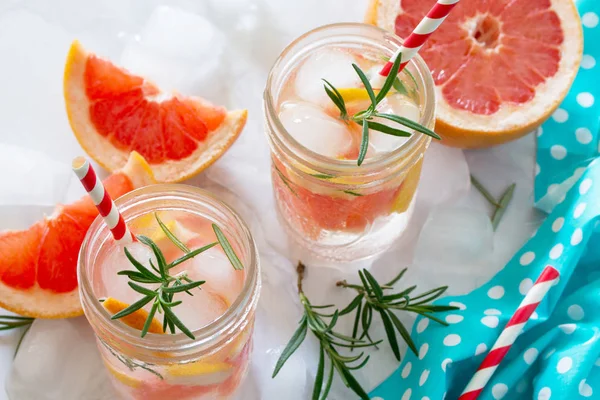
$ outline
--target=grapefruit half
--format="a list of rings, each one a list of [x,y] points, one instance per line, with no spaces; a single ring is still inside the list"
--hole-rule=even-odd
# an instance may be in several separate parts
[[[78,294],[77,270],[78,252],[88,229],[99,213],[90,198],[87,196],[69,205],[58,205],[52,215],[39,221],[26,230],[0,232],[0,306],[18,314],[38,318],[63,318],[81,315],[82,311]],[[140,155],[134,152],[123,169],[114,173],[104,180],[104,185],[111,196],[115,199],[132,190],[155,182],[150,167]]]
[[[188,178],[202,171],[218,159],[235,141],[244,127],[247,116],[247,110],[231,111],[213,105],[203,99],[163,93],[150,82],[86,51],[79,42],[74,41],[69,51],[64,72],[64,95],[68,117],[75,136],[86,152],[97,162],[111,172],[124,166],[131,151],[137,151],[148,161],[158,182],[177,182]]]
[[[582,55],[583,45],[582,27],[573,0],[462,0],[452,11],[446,20],[431,36],[419,52],[431,70],[436,87],[437,105],[437,119],[436,130],[443,138],[443,144],[466,148],[478,148],[499,144],[519,137],[535,129],[552,114],[566,95],[576,75]],[[377,25],[406,38],[434,4],[435,0],[372,0],[365,22]]]

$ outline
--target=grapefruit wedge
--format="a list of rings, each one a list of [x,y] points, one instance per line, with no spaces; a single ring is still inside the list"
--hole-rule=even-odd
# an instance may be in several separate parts
[[[131,151],[137,151],[147,160],[159,182],[177,182],[188,178],[202,171],[218,159],[235,141],[244,127],[247,116],[247,110],[228,111],[199,98],[165,94],[150,82],[86,51],[79,42],[74,41],[67,57],[64,75],[64,95],[68,117],[73,131],[80,144],[93,159],[108,170],[113,171],[123,167]]]
[[[41,220],[26,230],[0,232],[0,306],[19,314],[37,318],[63,318],[81,315],[82,311],[78,294],[77,270],[78,253],[87,230],[99,213],[90,198],[88,196],[68,205],[58,205],[52,215]],[[123,169],[114,173],[105,180],[104,184],[110,195],[115,199],[136,188],[155,183],[149,166],[141,156],[134,151]]]
[[[437,103],[437,119],[436,130],[443,138],[443,144],[466,148],[486,147],[517,138],[535,129],[552,114],[566,95],[576,75],[583,51],[583,37],[579,16],[572,0],[462,0],[452,11],[443,24],[431,36],[419,52],[431,70],[436,87]],[[366,21],[394,32],[401,37],[407,37],[434,4],[435,0],[372,0]]]

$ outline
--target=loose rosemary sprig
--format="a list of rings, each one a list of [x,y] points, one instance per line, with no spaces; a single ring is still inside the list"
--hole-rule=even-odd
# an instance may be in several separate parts
[[[473,185],[481,194],[494,208],[494,210],[491,217],[490,217],[494,231],[496,230],[500,223],[502,218],[512,199],[516,187],[516,183],[511,184],[503,193],[499,200],[496,200],[492,194],[484,187],[482,183],[477,180],[475,176],[471,175],[470,178]]]
[[[369,332],[373,318],[373,313],[379,313],[382,320],[388,341],[397,360],[401,360],[400,351],[396,331],[413,352],[418,355],[417,348],[407,329],[394,312],[401,311],[416,313],[443,325],[448,326],[446,322],[432,315],[437,312],[443,312],[458,309],[454,307],[429,304],[439,297],[447,290],[447,286],[440,287],[417,295],[411,296],[417,286],[412,286],[396,293],[386,293],[393,289],[393,285],[399,281],[406,272],[406,267],[392,280],[384,285],[380,285],[370,272],[365,269],[358,272],[362,285],[349,284],[345,280],[337,282],[337,286],[351,289],[356,291],[357,295],[346,308],[339,312],[340,316],[356,311],[352,333],[353,340],[360,341],[367,337],[369,343],[374,344]],[[359,324],[363,330],[359,336]]]
[[[10,330],[25,327],[25,329],[22,334],[19,340],[15,349],[14,355],[15,357],[17,353],[25,336],[30,328],[35,318],[20,316],[16,316],[0,315],[0,331]]]
[[[243,270],[243,265],[235,253],[231,245],[221,230],[216,224],[211,224],[218,241],[192,251],[171,232],[155,212],[155,217],[160,227],[168,238],[186,254],[170,263],[166,262],[164,255],[156,243],[146,236],[138,235],[137,239],[143,244],[151,248],[156,259],[156,266],[150,258],[149,263],[153,271],[147,268],[140,262],[134,258],[126,247],[124,253],[136,270],[129,270],[119,271],[118,275],[125,275],[132,281],[127,283],[133,290],[145,296],[111,317],[114,319],[119,319],[135,312],[152,301],[152,306],[141,332],[141,338],[146,335],[157,312],[163,314],[163,332],[167,332],[167,328],[174,335],[177,328],[192,339],[196,338],[176,315],[173,310],[177,306],[182,304],[182,300],[174,301],[174,294],[184,292],[193,297],[191,290],[200,287],[206,281],[192,281],[184,271],[174,276],[170,275],[169,271],[176,266],[208,250],[219,243],[235,270]],[[152,285],[152,289],[139,285],[138,283]]]
[[[297,269],[298,275],[298,290],[300,301],[304,309],[304,313],[300,321],[298,328],[283,351],[275,367],[272,377],[274,378],[289,358],[301,345],[309,331],[315,336],[319,343],[319,362],[312,395],[312,400],[325,400],[329,394],[335,372],[339,375],[343,383],[362,399],[368,400],[369,396],[352,374],[352,371],[364,367],[369,360],[369,356],[364,357],[364,352],[354,356],[345,356],[340,354],[337,348],[366,347],[375,346],[381,342],[368,342],[361,340],[357,340],[339,333],[334,330],[340,314],[338,309],[327,315],[325,310],[334,307],[333,305],[316,306],[311,304],[302,289],[302,281],[305,266],[300,262]],[[323,319],[327,318],[328,322]]]
[[[0,331],[9,330],[18,328],[23,327],[27,327],[31,325],[35,319],[30,317],[16,316],[0,315]]]
[[[324,88],[328,96],[340,111],[340,119],[348,123],[356,123],[362,127],[362,136],[359,154],[357,162],[359,166],[363,163],[365,157],[368,149],[369,137],[369,131],[370,129],[382,132],[391,135],[401,137],[409,137],[413,133],[399,129],[374,121],[375,117],[386,119],[397,123],[412,130],[425,134],[439,140],[442,139],[435,132],[420,124],[407,118],[392,114],[377,112],[377,105],[386,97],[390,90],[395,84],[398,88],[397,77],[401,62],[401,54],[396,59],[391,70],[382,87],[376,94],[365,74],[355,63],[353,67],[363,84],[369,96],[371,103],[367,109],[350,116],[347,110],[344,99],[340,93],[331,83],[324,79]]]

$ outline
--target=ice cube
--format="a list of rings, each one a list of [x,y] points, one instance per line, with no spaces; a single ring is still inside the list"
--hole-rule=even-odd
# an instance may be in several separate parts
[[[302,145],[310,150],[322,155],[334,158],[346,154],[352,150],[352,136],[344,124],[327,115],[322,109],[309,103],[303,102],[296,103],[286,102],[281,107],[281,111],[279,115],[281,122],[290,134]]]
[[[420,112],[418,107],[403,96],[397,95],[392,95],[383,100],[378,107],[379,112],[384,113],[393,114],[407,118],[418,123],[420,119]],[[370,130],[369,137],[370,144],[376,153],[385,153],[390,152],[398,148],[408,141],[409,137],[398,137],[378,131]],[[376,117],[373,121],[398,129],[412,133],[413,130],[402,125],[387,119]]]
[[[228,306],[225,300],[221,297],[202,288],[196,288],[191,290],[192,296],[184,292],[175,294],[174,301],[182,300],[182,304],[176,306],[174,310],[179,319],[191,330],[196,330],[208,325],[222,315],[227,311]]]
[[[317,104],[325,105],[331,103],[323,87],[324,83],[322,79],[325,79],[337,88],[344,88],[357,87],[361,81],[351,64],[356,62],[353,56],[348,53],[341,50],[328,49],[317,52],[308,57],[300,67],[297,73],[295,81],[295,89],[298,96],[307,101]]]
[[[191,280],[203,280],[207,282],[201,286],[204,290],[219,296],[223,298],[230,305],[236,300],[243,287],[244,281],[244,271],[238,271],[233,268],[229,260],[218,245],[198,255],[192,259],[171,270],[171,275],[186,271]],[[190,245],[190,248],[198,248],[201,246]]]
[[[135,271],[135,268],[127,258],[124,252],[125,246],[134,258],[152,271],[149,260],[152,260],[155,266],[157,265],[156,260],[151,248],[139,242],[135,242],[124,246],[118,246],[107,254],[105,259],[102,261],[100,273],[102,278],[102,287],[96,289],[98,297],[111,297],[126,303],[131,304],[142,297],[143,295],[135,291],[128,285],[129,277],[116,274],[120,271],[125,270]],[[150,285],[144,284],[141,286],[151,288]]]
[[[453,281],[448,294],[466,293],[484,282],[488,277],[487,269],[491,262],[491,256],[493,252],[493,230],[489,216],[485,212],[476,210],[450,207],[433,209],[422,229],[416,246],[414,258],[414,267],[421,272],[429,275],[431,283],[437,286],[442,286]]]
[[[133,72],[149,78],[165,91],[173,90],[188,95],[200,96],[216,103],[225,103],[227,94],[226,85],[228,73],[227,63],[223,61],[226,43],[224,35],[208,20],[201,16],[176,8],[160,5],[152,14],[139,35],[131,40],[124,50],[121,59],[122,65]]]
[[[92,330],[84,317],[74,319],[58,320],[36,320],[24,338],[12,365],[6,384],[6,391],[10,399],[29,400],[50,400],[54,399],[71,400],[87,399],[94,400],[107,400],[115,398],[106,371],[100,358]],[[56,366],[59,359],[60,367]]]

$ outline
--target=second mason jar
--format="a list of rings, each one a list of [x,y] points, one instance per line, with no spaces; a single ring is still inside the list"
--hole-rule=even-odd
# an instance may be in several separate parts
[[[398,147],[373,157],[367,157],[362,165],[357,166],[356,155],[347,157],[329,157],[306,146],[284,126],[281,118],[282,106],[291,94],[319,101],[326,95],[325,90],[318,93],[297,82],[300,68],[311,68],[314,80],[320,81],[325,75],[349,73],[341,68],[332,72],[330,63],[319,67],[310,58],[332,49],[340,54],[367,60],[372,64],[383,63],[398,49],[402,42],[397,36],[376,27],[362,24],[335,24],[316,29],[297,39],[284,50],[270,72],[264,95],[265,124],[272,155],[272,180],[279,216],[289,235],[313,254],[334,261],[352,261],[372,256],[387,250],[406,231],[415,203],[415,196],[419,183],[424,154],[430,142],[430,137],[416,132]],[[431,129],[435,123],[435,106],[434,85],[430,71],[419,56],[415,56],[399,77],[402,91],[418,111],[416,118],[421,125]],[[332,141],[330,131],[316,132],[312,129],[310,137],[340,146],[345,144]],[[306,110],[313,115],[297,118],[319,118],[308,104]],[[322,125],[307,124],[308,129]],[[302,70],[303,80],[308,73]],[[328,56],[333,62],[337,56]]]
[[[129,193],[118,199],[116,204],[132,232],[138,236],[142,234],[154,241],[169,264],[169,276],[183,280],[206,281],[198,288],[190,289],[192,296],[178,292],[171,301],[183,301],[171,311],[192,331],[193,339],[178,331],[171,335],[163,324],[164,313],[156,312],[147,335],[141,337],[140,329],[149,316],[151,302],[128,318],[112,320],[111,315],[142,297],[128,285],[131,278],[117,272],[124,270],[137,270],[123,254],[124,248],[150,271],[158,264],[152,249],[139,242],[122,245],[114,242],[106,224],[100,217],[92,224],[81,247],[78,268],[80,296],[85,314],[96,335],[99,350],[119,398],[131,400],[173,399],[206,400],[228,399],[234,396],[247,372],[250,361],[255,311],[261,286],[260,271],[257,249],[247,226],[235,212],[208,192],[187,185],[152,185]],[[219,227],[244,267],[235,271],[220,246],[214,246],[216,239],[213,225]],[[205,245],[210,249],[176,265],[175,260]],[[183,245],[175,246],[158,223],[158,214],[162,223]],[[150,291],[158,285],[138,280],[134,282]]]

